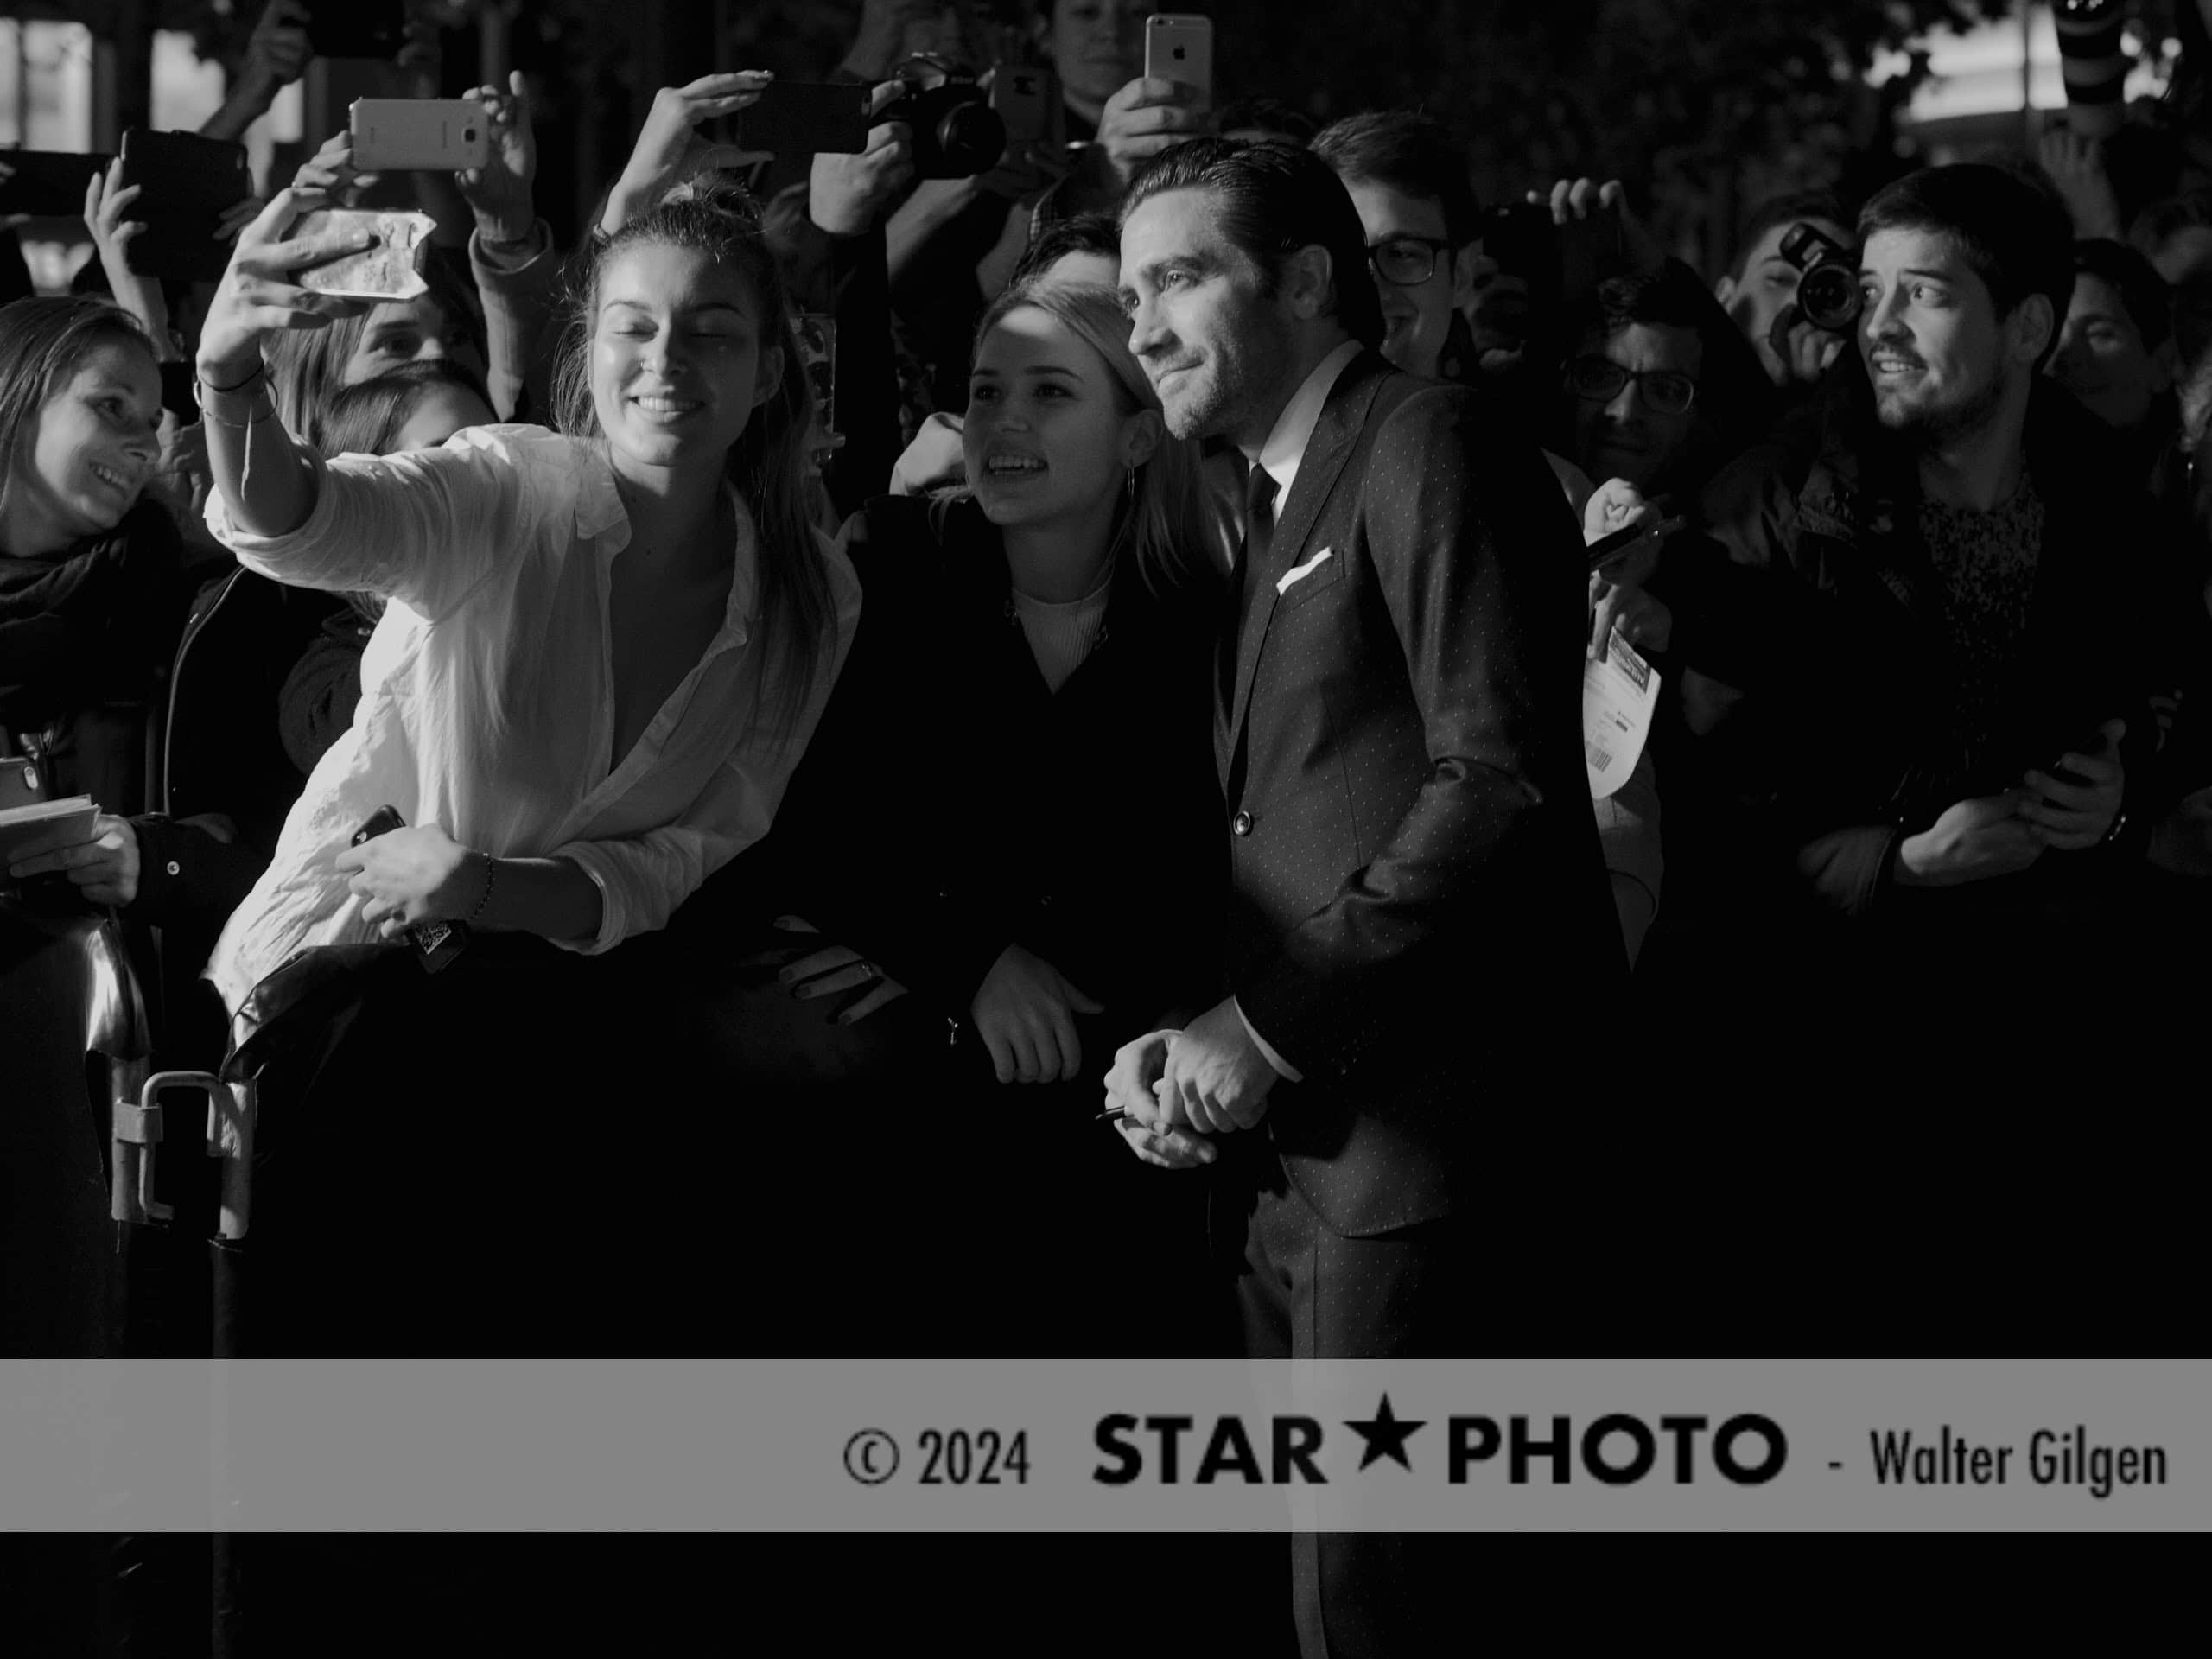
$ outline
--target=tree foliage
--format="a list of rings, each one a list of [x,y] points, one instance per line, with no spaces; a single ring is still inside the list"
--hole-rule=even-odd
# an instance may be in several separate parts
[[[1896,111],[1927,71],[1925,53],[1910,53],[1910,42],[1938,24],[1962,28],[2011,10],[2011,0],[1546,0],[1536,6],[1455,0],[1427,8],[1313,8],[1294,24],[1272,0],[1218,0],[1212,5],[1224,68],[1238,86],[1287,96],[1324,119],[1367,107],[1421,107],[1468,137],[1478,188],[1493,199],[1576,175],[1624,179],[1664,240],[1696,257],[1730,235],[1737,205],[1780,189],[1834,182],[1881,167]],[[1878,53],[1909,52],[1906,71],[1876,89],[1865,82]]]

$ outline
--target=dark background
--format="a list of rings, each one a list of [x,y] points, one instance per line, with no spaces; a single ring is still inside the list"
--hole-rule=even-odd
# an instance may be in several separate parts
[[[1415,7],[1345,0],[1218,0],[1181,6],[1214,17],[1219,98],[1268,92],[1323,120],[1365,108],[1421,106],[1466,137],[1471,174],[1485,200],[1575,175],[1622,179],[1660,240],[1703,270],[1719,264],[1745,206],[1781,189],[1836,184],[1857,195],[1907,168],[1918,152],[1896,137],[1895,118],[1927,69],[1924,54],[1878,90],[1864,84],[1867,66],[1930,26],[2016,16],[2016,0],[1457,0]],[[445,89],[456,92],[476,81],[481,10],[490,6],[503,21],[509,59],[531,76],[543,153],[540,206],[560,233],[572,233],[591,193],[617,173],[654,90],[717,67],[762,67],[798,80],[824,78],[854,39],[860,0],[414,0],[445,25]],[[235,64],[262,0],[38,0],[6,8],[14,16],[67,16],[116,43],[118,125],[132,124],[152,29],[189,30],[207,56]],[[2132,0],[2129,10],[2146,42],[2171,35],[2176,0]],[[981,8],[1017,29],[1030,9],[1024,0],[993,0]],[[2024,130],[2017,118],[1993,117],[1980,141],[2017,142]]]

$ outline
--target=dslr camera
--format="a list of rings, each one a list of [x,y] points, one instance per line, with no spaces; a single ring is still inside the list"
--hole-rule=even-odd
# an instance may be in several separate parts
[[[906,90],[876,118],[878,124],[898,120],[909,125],[916,176],[922,179],[967,178],[985,173],[998,164],[1007,146],[1007,128],[976,76],[940,58],[919,54],[899,63],[893,73]]]
[[[1800,315],[1822,330],[1840,334],[1851,334],[1864,306],[1857,266],[1850,253],[1808,222],[1795,223],[1780,245],[1779,253],[1802,273],[1796,303]]]

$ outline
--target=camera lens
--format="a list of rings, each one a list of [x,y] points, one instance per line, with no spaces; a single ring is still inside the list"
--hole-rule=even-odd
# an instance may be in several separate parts
[[[962,102],[948,110],[936,129],[938,144],[949,164],[963,169],[960,176],[982,173],[996,164],[1006,149],[1007,135],[1002,119],[985,105],[976,102]]]
[[[1817,327],[1832,333],[1847,333],[1857,321],[1863,302],[1855,273],[1844,264],[1826,262],[1804,273],[1798,292],[1798,304],[1802,314]]]

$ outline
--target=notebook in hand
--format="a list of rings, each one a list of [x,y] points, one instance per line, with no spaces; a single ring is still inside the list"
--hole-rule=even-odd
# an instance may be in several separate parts
[[[7,866],[29,849],[76,844],[91,839],[98,809],[92,798],[81,795],[0,810],[0,885],[8,882]]]

